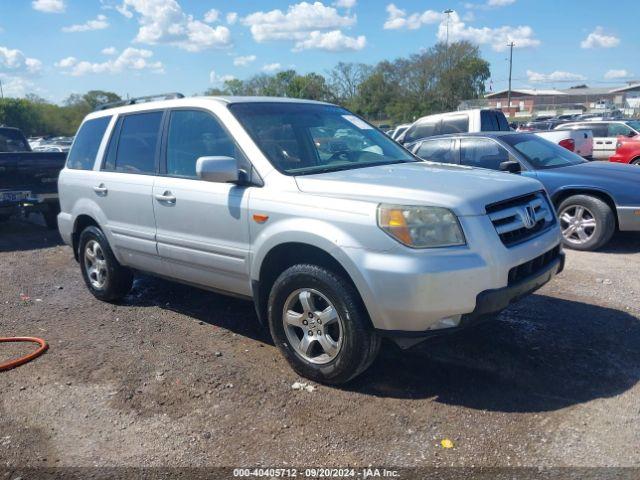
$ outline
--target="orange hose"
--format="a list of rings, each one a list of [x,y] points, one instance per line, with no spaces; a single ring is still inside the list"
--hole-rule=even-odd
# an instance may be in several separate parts
[[[31,342],[39,344],[40,346],[37,350],[25,356],[0,364],[0,371],[9,370],[24,364],[36,358],[44,353],[48,349],[48,345],[45,340],[33,337],[0,337],[0,343],[5,342]]]

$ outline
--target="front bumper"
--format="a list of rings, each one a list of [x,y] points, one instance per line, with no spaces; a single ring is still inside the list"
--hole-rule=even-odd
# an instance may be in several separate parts
[[[640,231],[640,206],[635,207],[618,207],[617,210],[619,229],[621,231]]]

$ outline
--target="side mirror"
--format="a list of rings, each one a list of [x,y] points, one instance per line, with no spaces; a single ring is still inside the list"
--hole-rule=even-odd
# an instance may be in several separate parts
[[[500,171],[508,172],[509,173],[514,173],[516,174],[521,173],[522,169],[520,164],[518,161],[510,160],[509,161],[505,161],[500,163],[499,168]]]
[[[196,163],[196,173],[199,178],[205,181],[220,183],[237,183],[239,180],[239,172],[237,162],[235,158],[223,156],[210,156],[208,157],[199,157]]]

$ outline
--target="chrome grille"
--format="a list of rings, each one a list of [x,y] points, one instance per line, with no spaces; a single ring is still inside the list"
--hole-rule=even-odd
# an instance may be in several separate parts
[[[545,193],[541,191],[528,195],[488,205],[486,211],[504,245],[509,247],[525,241],[545,231],[555,223],[555,215]]]

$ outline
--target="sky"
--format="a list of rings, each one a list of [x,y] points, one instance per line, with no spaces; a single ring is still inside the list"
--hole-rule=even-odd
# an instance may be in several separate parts
[[[613,8],[606,2],[589,0],[329,0],[300,2],[283,0],[0,0],[0,76],[5,96],[23,96],[32,92],[50,101],[61,102],[71,94],[98,89],[134,96],[173,91],[191,95],[219,86],[228,78],[244,79],[263,72],[271,73],[292,68],[304,74],[313,71],[325,74],[339,61],[371,64],[415,53],[446,39],[448,23],[449,41],[466,39],[480,46],[483,57],[490,62],[492,77],[486,88],[498,91],[507,87],[509,50],[507,44],[514,41],[513,88],[563,88],[584,83],[594,87],[618,86],[640,78],[640,6],[636,0],[618,0]]]

